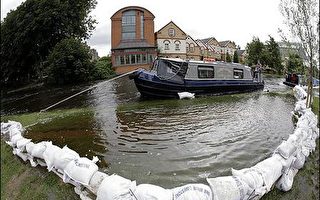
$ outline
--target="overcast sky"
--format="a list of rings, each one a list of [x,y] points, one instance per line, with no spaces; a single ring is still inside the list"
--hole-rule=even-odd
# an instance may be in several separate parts
[[[110,18],[115,12],[124,7],[129,6],[139,6],[144,7],[150,11],[155,15],[155,31],[157,31],[165,25],[171,20],[194,39],[201,39],[209,37],[214,37],[219,41],[228,40],[232,40],[244,50],[246,44],[252,40],[253,36],[259,37],[262,42],[269,39],[268,35],[272,35],[278,42],[280,39],[278,32],[278,28],[283,28],[283,19],[278,8],[280,0],[199,0],[195,1],[171,0],[97,0],[98,4],[92,14],[98,23],[95,30],[88,42],[91,47],[97,49],[100,57],[106,55],[110,52],[111,32],[111,22]],[[16,8],[24,0],[1,0],[1,21],[9,11]]]

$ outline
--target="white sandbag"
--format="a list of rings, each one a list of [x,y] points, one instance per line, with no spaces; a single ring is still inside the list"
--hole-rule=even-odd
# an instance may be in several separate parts
[[[179,99],[191,99],[195,98],[195,94],[194,93],[184,92],[180,92],[179,94],[178,92]]]
[[[11,125],[12,124],[8,123],[1,122],[1,135],[5,135],[9,134],[9,129]]]
[[[98,166],[86,157],[80,157],[82,158],[78,158],[69,162],[65,168],[64,171],[70,178],[77,182],[87,186],[89,185],[89,182],[92,177],[94,173],[98,171]]]
[[[301,101],[296,102],[294,110],[296,112],[301,112],[305,110],[306,109],[306,105],[304,101],[303,100]]]
[[[66,146],[64,146],[61,150],[56,152],[54,155],[54,159],[53,164],[56,169],[59,169],[64,170],[67,165],[69,162],[78,158],[80,158],[79,154],[76,152],[70,149]]]
[[[46,145],[46,148],[44,152],[43,153],[43,159],[45,160],[47,167],[47,168],[49,172],[53,169],[54,165],[55,154],[60,151],[61,151],[61,148],[55,145],[51,145],[53,144],[49,145]]]
[[[224,176],[226,177],[208,178],[206,179],[210,186],[212,191],[213,199],[216,200],[238,200],[245,199],[249,190],[248,185],[246,189],[245,186],[243,188],[239,188],[238,184],[239,185],[243,185],[240,179],[232,176]]]
[[[9,125],[10,123],[10,128],[16,128],[21,132],[19,133],[23,133],[24,129],[21,123],[20,122],[12,121],[8,120]]]
[[[44,159],[43,154],[46,149],[46,148],[48,145],[52,145],[52,142],[47,142],[43,141],[43,142],[38,143],[34,145],[32,151],[31,155],[34,157]]]
[[[316,143],[315,140],[310,138],[311,139],[307,139],[307,140],[303,142],[303,146],[309,149],[310,152],[314,152],[316,147]]]
[[[309,156],[310,152],[309,148],[302,146],[301,151],[304,156],[307,157]]]
[[[296,128],[293,134],[290,135],[294,135],[297,136],[297,140],[299,143],[299,144],[307,138],[308,136],[306,129],[302,128]]]
[[[172,200],[173,195],[172,190],[165,189],[159,186],[148,184],[139,184],[133,192],[135,197],[140,200]],[[211,189],[209,187],[209,189],[211,193]]]
[[[296,158],[293,163],[292,166],[293,168],[294,166],[294,168],[299,170],[300,169],[304,166],[305,161],[305,157],[302,152],[303,151],[299,151],[296,156]]]
[[[28,158],[27,154],[26,154],[22,152],[21,151],[20,149],[16,149],[16,155],[19,156],[25,163],[28,159]]]
[[[98,190],[97,195],[97,200],[116,200],[114,199],[121,200],[136,200],[132,191],[134,191],[136,187],[136,182],[130,180],[114,174],[113,175],[106,177],[101,184]]]
[[[32,154],[32,151],[35,145],[33,142],[30,142],[26,144],[25,148],[27,153],[30,155]]]
[[[280,154],[280,155],[286,159],[290,157],[290,156],[294,154],[297,148],[295,145],[289,142],[285,141],[283,141],[278,147],[275,151],[276,152]]]
[[[277,158],[277,159],[282,165],[282,170],[281,172],[282,174],[287,173],[290,168],[292,168],[292,166],[295,160],[296,159],[294,155],[291,156],[287,159],[283,158],[282,156],[278,154],[274,154],[273,157]]]
[[[274,156],[272,156],[260,162],[254,166],[251,168],[253,168],[259,171],[262,175],[264,183],[264,184],[269,192],[272,186],[282,174],[282,163]]]
[[[238,177],[248,185],[251,189],[252,190],[254,190],[263,186],[263,178],[261,173],[260,173],[256,170],[252,168],[246,168],[239,170],[231,169],[232,173],[232,175]]]
[[[288,171],[288,173],[282,175],[280,179],[277,181],[276,186],[279,190],[286,191],[284,192],[289,191],[292,187],[295,174],[296,175],[298,171],[298,169],[292,168]]]
[[[9,134],[10,140],[13,136],[18,135],[22,135],[20,129],[19,129],[16,127],[10,127],[9,130]]]
[[[30,163],[30,164],[32,167],[36,167],[38,164],[31,155],[28,155],[28,159]]]
[[[31,139],[22,138],[24,139],[19,139],[21,140],[17,141],[16,147],[17,145],[17,148],[21,150],[21,152],[24,152],[26,149],[26,145],[31,142]]]
[[[11,142],[13,146],[16,146],[16,144],[19,140],[23,139],[23,136],[21,134],[17,134],[15,135],[11,138]]]
[[[212,192],[209,186],[202,184],[189,184],[187,185],[175,188],[172,189],[173,196],[173,200],[212,200]]]
[[[108,178],[108,175],[102,172],[98,171],[94,173],[89,182],[89,189],[95,194],[97,193],[98,189],[102,182],[107,176]]]
[[[307,96],[307,94],[305,90],[301,87],[297,85],[293,88],[294,95],[297,100],[301,100],[306,98]]]
[[[298,127],[296,128],[301,128],[305,130],[309,128],[309,122],[306,118],[302,117],[298,120],[298,121],[296,125]]]

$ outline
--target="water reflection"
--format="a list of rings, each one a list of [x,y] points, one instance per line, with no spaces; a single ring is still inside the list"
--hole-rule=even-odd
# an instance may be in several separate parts
[[[44,125],[47,129],[39,125],[30,130],[28,134],[32,139],[47,140],[54,140],[60,144],[65,144],[85,155],[98,155],[105,162],[99,166],[104,167],[109,173],[117,173],[127,178],[135,180],[139,183],[150,183],[160,185],[168,188],[194,182],[204,182],[207,175],[212,177],[229,174],[232,167],[237,169],[251,166],[270,155],[273,151],[293,130],[293,125],[291,115],[294,105],[294,97],[287,95],[270,95],[261,91],[252,93],[201,98],[190,100],[141,100],[133,82],[126,77],[112,82],[107,82],[80,97],[87,100],[82,101],[82,106],[89,107],[92,112],[67,118],[56,119]],[[290,93],[290,89],[281,84],[282,79],[267,79],[266,87],[269,91],[279,93]],[[72,107],[73,103],[59,107]]]

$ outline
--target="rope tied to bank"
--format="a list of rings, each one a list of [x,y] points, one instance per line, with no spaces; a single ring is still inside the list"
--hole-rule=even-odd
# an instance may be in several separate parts
[[[133,70],[135,71],[131,71],[121,75],[115,77],[102,82],[96,84],[86,89],[79,92],[68,97],[53,104],[44,109],[40,110],[40,113],[45,112],[50,109],[62,103],[75,97],[79,95],[95,88],[101,85],[106,83],[123,77],[133,73],[139,70]]]

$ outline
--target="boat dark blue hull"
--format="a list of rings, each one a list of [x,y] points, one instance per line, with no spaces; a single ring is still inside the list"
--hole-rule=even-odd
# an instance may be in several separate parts
[[[142,95],[147,97],[166,98],[178,98],[178,92],[186,92],[195,93],[196,96],[203,95],[218,95],[238,93],[249,92],[256,90],[264,89],[264,82],[255,82],[251,80],[185,80],[181,83],[173,82],[169,80],[162,80],[154,74],[144,71],[140,71],[135,75],[130,78],[133,78],[137,88]]]

